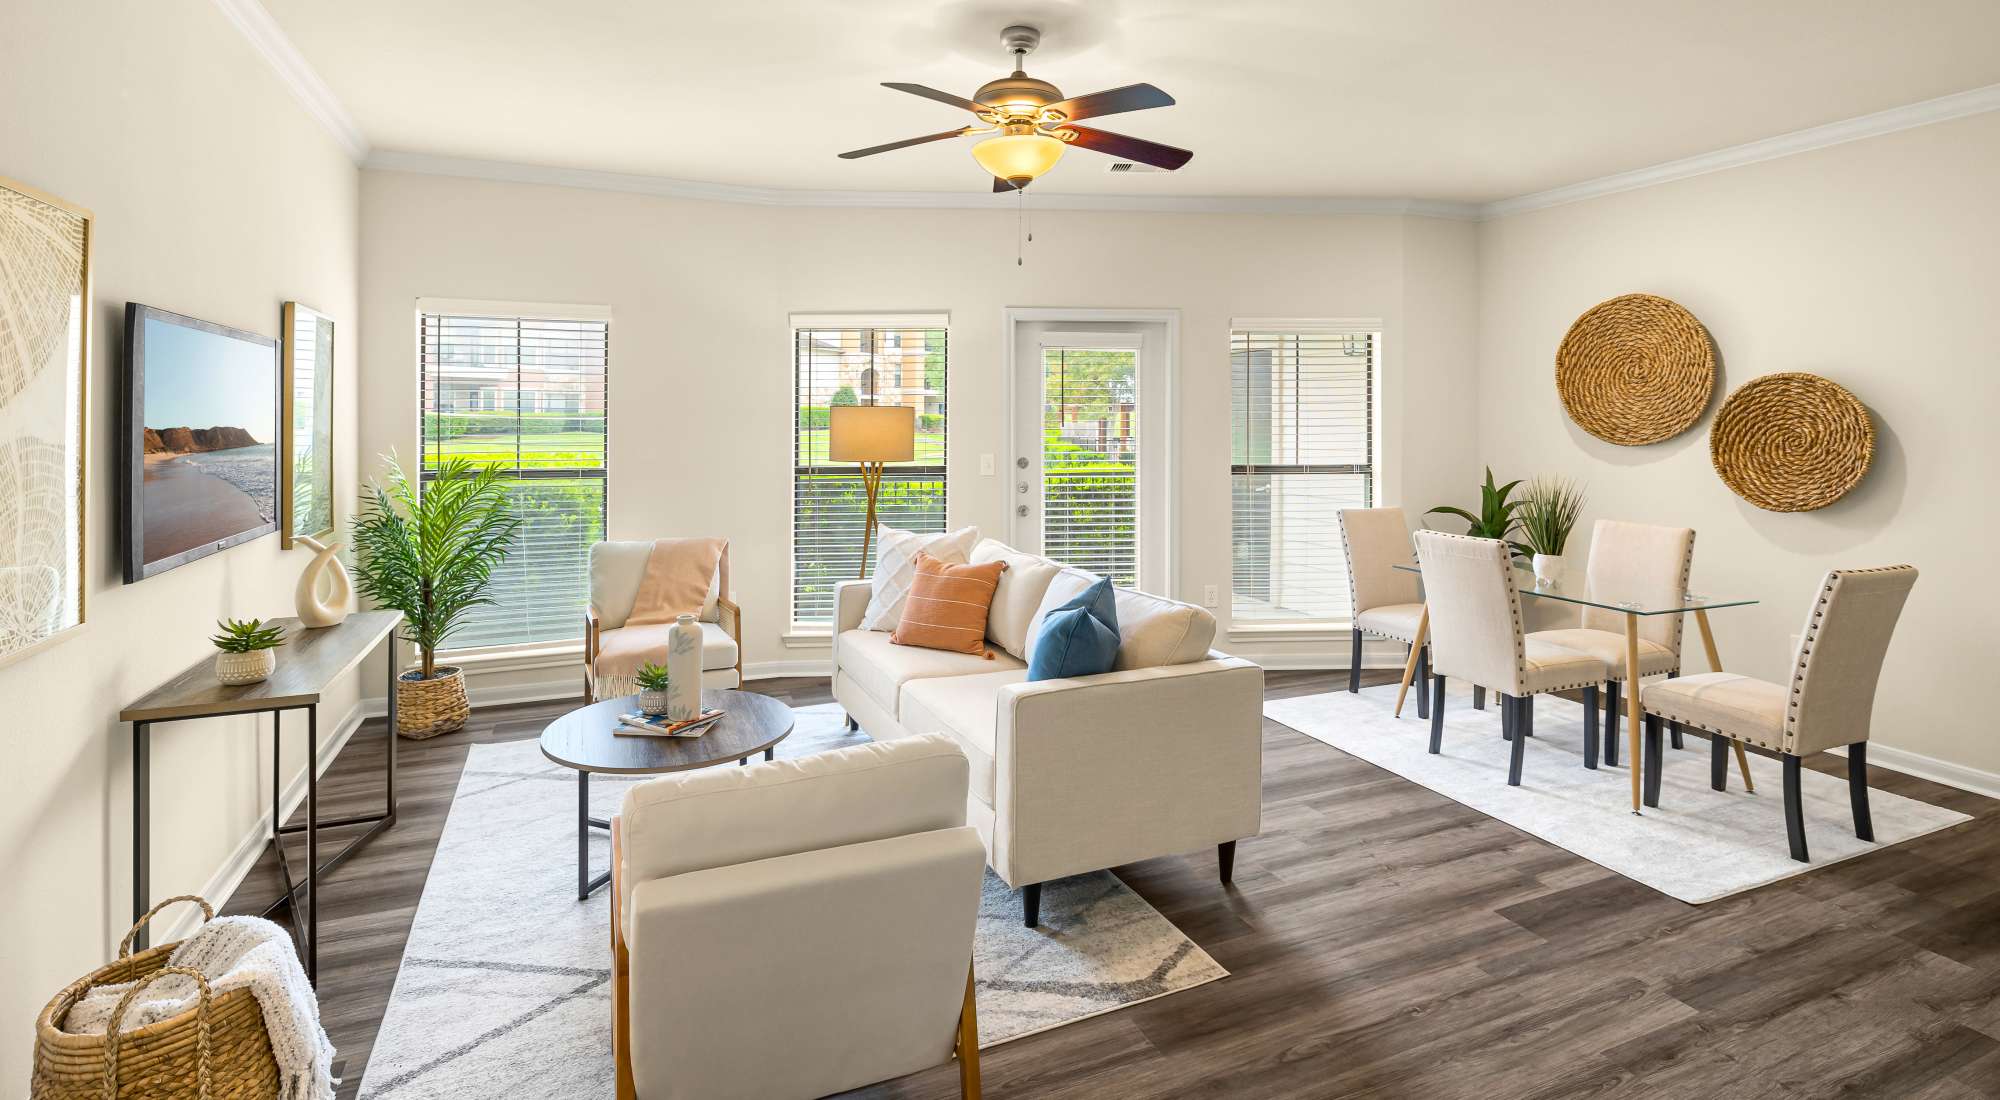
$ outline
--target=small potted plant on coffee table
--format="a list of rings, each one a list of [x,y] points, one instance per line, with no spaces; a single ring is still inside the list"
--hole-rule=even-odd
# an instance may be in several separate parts
[[[634,682],[639,687],[638,707],[644,713],[651,716],[664,715],[668,709],[668,691],[671,679],[668,670],[664,665],[647,662],[634,673]]]
[[[210,639],[220,652],[215,661],[215,676],[220,683],[234,686],[258,683],[268,678],[275,668],[275,648],[286,643],[283,628],[276,625],[266,625],[260,619],[242,620],[229,619],[217,621],[221,632]]]

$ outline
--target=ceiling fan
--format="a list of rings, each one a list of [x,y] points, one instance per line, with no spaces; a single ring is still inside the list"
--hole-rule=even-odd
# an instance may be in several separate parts
[[[1080,119],[1173,105],[1174,99],[1149,83],[1134,84],[1067,99],[1054,84],[1027,75],[1021,68],[1026,55],[1038,46],[1041,32],[1032,26],[1010,26],[1002,34],[1002,44],[1015,55],[1013,74],[985,84],[969,99],[917,84],[886,82],[883,86],[962,108],[974,114],[985,126],[970,126],[838,154],[843,159],[855,159],[926,143],[979,134],[991,134],[972,147],[973,156],[994,178],[994,192],[1019,191],[1053,167],[1069,144],[1167,170],[1179,169],[1192,158],[1192,151],[1075,124]]]

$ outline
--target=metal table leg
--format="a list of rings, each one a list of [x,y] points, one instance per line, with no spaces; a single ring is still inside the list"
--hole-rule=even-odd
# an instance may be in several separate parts
[[[308,933],[306,945],[305,970],[308,980],[316,985],[318,936],[317,911],[317,879],[319,872],[318,845],[317,768],[317,704],[307,708],[308,720],[307,749],[305,763],[307,775],[307,819],[306,823],[307,863],[305,878],[307,896],[305,922]]]
[[[609,820],[590,817],[589,809],[589,771],[578,770],[578,901],[586,900],[596,890],[609,882],[611,875],[609,870],[594,877],[590,874],[589,851],[589,831],[593,828],[609,830]]]
[[[134,722],[133,727],[133,920],[136,924],[149,907],[150,849],[150,722]],[[149,930],[141,927],[134,942],[134,951],[143,950],[149,943]]]

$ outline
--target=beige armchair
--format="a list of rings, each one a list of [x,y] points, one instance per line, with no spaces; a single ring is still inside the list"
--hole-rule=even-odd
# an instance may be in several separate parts
[[[1874,698],[1884,657],[1897,620],[1919,573],[1913,566],[1902,566],[1830,571],[1824,578],[1792,659],[1793,676],[1787,686],[1720,671],[1677,678],[1644,687],[1640,700],[1646,717],[1646,755],[1658,761],[1662,721],[1672,721],[1711,733],[1711,786],[1722,791],[1727,781],[1726,745],[1733,738],[1780,753],[1784,770],[1784,803],[1791,858],[1809,863],[1803,816],[1801,769],[1803,756],[1846,745],[1851,806],[1857,838],[1873,841],[1868,798],[1866,755]],[[1659,805],[1659,767],[1646,769],[1645,803]]]
[[[1586,571],[1586,593],[1591,597],[1661,606],[1677,604],[1687,592],[1695,533],[1690,529],[1600,519],[1594,524]],[[1583,607],[1579,627],[1536,632],[1541,639],[1564,648],[1596,657],[1606,665],[1603,760],[1614,767],[1618,761],[1618,724],[1621,714],[1621,688],[1625,688],[1625,615],[1598,607]],[[1640,677],[1679,675],[1684,615],[1640,616],[1638,649]],[[1673,747],[1683,747],[1679,725],[1673,726]]]
[[[1414,538],[1430,609],[1430,639],[1433,666],[1430,753],[1441,753],[1446,679],[1460,678],[1502,694],[1503,735],[1512,741],[1508,784],[1520,786],[1526,739],[1533,735],[1534,695],[1581,688],[1593,707],[1596,687],[1607,671],[1602,660],[1548,643],[1535,634],[1523,634],[1521,607],[1509,545],[1503,541],[1419,530]],[[1585,727],[1585,767],[1597,767],[1594,731]]]
[[[931,734],[756,765],[675,774],[633,786],[612,824],[613,1041],[618,1100],[806,1100],[894,1078],[959,1058],[962,1095],[979,1096],[976,1015],[970,966],[986,856],[977,832],[966,824],[968,761],[948,736]]]
[[[1371,634],[1414,646],[1425,605],[1417,575],[1393,568],[1411,561],[1411,536],[1401,508],[1390,508],[1342,509],[1337,514],[1344,547],[1352,609],[1350,693],[1359,692],[1364,635]],[[1428,651],[1419,654],[1417,675],[1419,718],[1429,718],[1428,689]]]
[[[589,601],[584,624],[584,691],[586,703],[633,693],[638,689],[629,678],[602,677],[598,671],[604,636],[612,631],[627,630],[657,633],[662,650],[669,624],[627,626],[653,544],[650,540],[604,541],[591,546],[589,562]],[[725,547],[705,603],[698,617],[704,637],[702,682],[705,688],[735,688],[742,684],[742,657],[740,610],[729,587],[729,558]]]

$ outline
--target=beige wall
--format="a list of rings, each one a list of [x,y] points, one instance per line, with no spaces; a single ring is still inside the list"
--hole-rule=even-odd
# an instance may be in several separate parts
[[[1787,676],[1791,645],[1825,569],[1910,562],[1923,571],[1891,648],[1876,711],[1875,742],[1988,773],[2000,772],[2000,745],[1973,704],[1995,655],[1990,629],[2000,609],[1991,578],[1990,501],[1997,473],[1991,423],[2000,398],[2000,267],[2000,114],[1986,114],[1619,195],[1484,223],[1479,236],[1479,456],[1503,478],[1564,473],[1589,483],[1586,519],[1612,517],[1695,527],[1695,590],[1757,596],[1763,604],[1713,615],[1724,662],[1733,670],[1774,679]],[[1805,515],[1765,513],[1734,496],[1715,476],[1706,447],[1715,408],[1682,437],[1644,448],[1615,447],[1586,435],[1567,420],[1553,391],[1553,354],[1570,321],[1595,302],[1634,290],[1680,301],[1707,325],[1721,353],[1716,400],[1757,375],[1794,369],[1822,374],[1851,389],[1872,410],[1879,433],[1874,468],[1849,498]],[[1568,556],[1582,562],[1586,538]]]
[[[1431,501],[1461,482],[1470,459],[1475,227],[1468,223],[1402,217],[1037,213],[1025,266],[1015,266],[1015,218],[1011,213],[765,207],[369,170],[363,180],[364,455],[415,447],[414,300],[421,296],[602,304],[613,308],[610,534],[617,539],[714,532],[733,538],[734,583],[745,609],[748,664],[824,659],[824,651],[789,647],[782,641],[788,604],[791,371],[788,320],[790,312],[945,310],[951,315],[951,520],[1003,533],[1011,504],[1006,477],[979,475],[981,453],[1006,464],[1001,312],[1007,305],[1163,308],[1180,310],[1180,594],[1229,585],[1228,416],[1228,327],[1233,316],[1379,317],[1386,323],[1385,403],[1390,424],[1415,411],[1439,446],[1410,446],[1391,430],[1383,499]],[[516,685],[555,673],[517,674]],[[635,431],[640,414],[660,419]],[[1294,652],[1343,648],[1293,645]]]
[[[96,216],[92,326],[88,624],[69,640],[0,671],[0,1013],[9,1039],[0,1045],[0,1096],[26,1094],[33,1015],[61,986],[107,958],[130,919],[130,738],[115,718],[119,707],[209,650],[205,640],[217,617],[290,614],[291,586],[307,554],[283,555],[275,534],[129,587],[120,584],[115,539],[115,405],[125,302],[134,300],[276,337],[283,300],[310,302],[340,322],[337,443],[342,483],[353,484],[358,172],[211,3],[74,0],[7,6],[0,50],[0,172],[91,209]],[[253,828],[269,801],[268,727],[245,721],[162,726],[154,743],[154,891],[158,897],[201,889]],[[350,684],[326,708],[328,730],[356,701]],[[302,752],[295,738],[283,762],[292,775]]]

